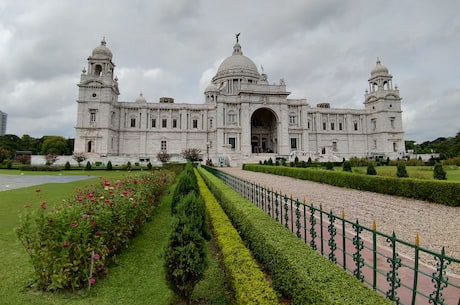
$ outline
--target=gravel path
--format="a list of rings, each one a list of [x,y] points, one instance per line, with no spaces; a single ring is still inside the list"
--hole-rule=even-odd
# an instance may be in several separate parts
[[[353,220],[358,219],[360,224],[370,228],[375,219],[378,231],[391,235],[393,231],[399,239],[414,243],[416,234],[420,235],[420,246],[435,252],[440,252],[443,246],[447,255],[460,260],[460,207],[452,207],[416,200],[343,188],[302,180],[287,177],[241,170],[237,168],[221,168],[221,170],[230,174],[272,189],[280,193],[290,195],[301,200],[305,198],[308,204],[312,204],[316,207],[322,206],[324,211],[332,211],[336,215],[340,215],[343,208],[346,219]],[[460,264],[453,264],[448,267],[450,271],[460,276]],[[436,264],[430,255],[421,256],[423,262],[432,265]],[[403,253],[413,258],[413,252]]]

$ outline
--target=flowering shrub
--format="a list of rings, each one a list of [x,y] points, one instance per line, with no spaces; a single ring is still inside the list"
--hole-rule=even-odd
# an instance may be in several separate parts
[[[111,257],[123,247],[140,229],[143,224],[148,220],[158,203],[159,195],[171,181],[172,173],[167,171],[158,171],[151,173],[127,177],[122,180],[113,181],[101,179],[100,183],[79,190],[72,198],[64,200],[53,208],[49,208],[43,200],[36,209],[26,205],[26,211],[22,217],[17,232],[20,240],[31,258],[35,271],[37,287],[44,290],[54,290],[66,288],[80,289],[95,283],[98,276],[107,273]],[[40,195],[40,190],[35,191]]]

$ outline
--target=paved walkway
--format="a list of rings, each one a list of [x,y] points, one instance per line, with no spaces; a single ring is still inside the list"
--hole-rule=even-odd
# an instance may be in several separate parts
[[[16,175],[0,174],[0,191],[5,191],[25,187],[44,184],[49,183],[64,183],[82,180],[87,179],[93,178],[96,176],[59,176],[61,175],[54,176],[50,176],[46,175],[40,176]]]

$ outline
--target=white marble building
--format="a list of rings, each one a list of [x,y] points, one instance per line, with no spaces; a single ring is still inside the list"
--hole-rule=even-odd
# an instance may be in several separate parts
[[[323,103],[312,106],[304,99],[290,99],[283,78],[276,84],[269,84],[266,73],[260,73],[252,60],[244,55],[237,38],[232,54],[222,62],[204,93],[204,103],[198,104],[176,103],[173,98],[165,97],[155,102],[149,102],[141,95],[134,101],[119,101],[118,81],[114,74],[115,66],[112,60],[112,54],[104,39],[88,58],[88,68],[82,71],[79,88],[75,143],[75,152],[84,152],[93,159],[102,158],[110,159],[123,158],[134,160],[155,162],[157,153],[164,149],[173,156],[179,156],[184,148],[197,148],[202,150],[204,160],[209,156],[215,164],[221,157],[232,165],[269,156],[297,156],[301,159],[341,158],[382,156],[394,159],[403,155],[405,150],[402,122],[401,100],[397,87],[393,88],[392,77],[378,59],[368,81],[369,88],[364,95],[364,109],[345,109],[331,108],[329,103]]]

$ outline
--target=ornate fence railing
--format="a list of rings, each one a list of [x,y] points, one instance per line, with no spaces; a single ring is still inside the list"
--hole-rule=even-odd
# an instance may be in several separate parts
[[[418,235],[414,244],[398,239],[395,234],[389,235],[377,231],[375,221],[372,228],[362,226],[357,220],[353,222],[346,219],[343,210],[341,217],[323,210],[321,206],[318,208],[251,182],[246,181],[210,167],[205,168],[237,192],[263,210],[275,220],[282,224],[311,247],[335,263],[347,270],[360,280],[398,304],[408,305],[423,304],[448,305],[460,305],[460,278],[449,273],[448,267],[454,264],[460,267],[460,259],[446,256],[443,247],[440,253],[419,247]],[[427,261],[432,261],[435,268],[421,262],[422,257]]]

